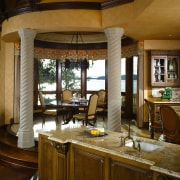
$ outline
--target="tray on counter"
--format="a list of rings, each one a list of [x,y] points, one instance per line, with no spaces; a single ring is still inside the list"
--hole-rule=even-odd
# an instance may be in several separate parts
[[[105,131],[104,133],[104,128],[91,128],[84,130],[84,133],[89,136],[92,137],[102,137],[108,135]]]

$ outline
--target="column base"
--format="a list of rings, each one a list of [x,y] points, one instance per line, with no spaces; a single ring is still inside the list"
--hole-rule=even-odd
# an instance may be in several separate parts
[[[34,132],[33,130],[31,131],[26,132],[28,131],[24,132],[26,131],[18,131],[18,147],[21,148],[28,148],[33,147],[35,146],[34,137]]]

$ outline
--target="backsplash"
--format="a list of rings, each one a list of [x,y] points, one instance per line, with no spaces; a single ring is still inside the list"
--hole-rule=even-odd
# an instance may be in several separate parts
[[[180,88],[172,88],[172,97],[171,95],[172,99],[180,100]]]
[[[180,100],[180,88],[172,88],[171,99],[174,100]],[[159,92],[160,90],[164,90],[166,88],[152,88],[152,96],[155,97],[161,97],[161,94]]]

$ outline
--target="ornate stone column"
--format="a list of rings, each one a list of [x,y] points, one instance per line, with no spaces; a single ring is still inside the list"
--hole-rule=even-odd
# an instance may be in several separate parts
[[[108,116],[107,127],[108,129],[113,131],[117,131],[117,132],[121,130],[121,38],[124,32],[124,28],[108,28],[104,30],[107,37],[108,47],[108,95]]]
[[[20,76],[20,122],[18,134],[18,147],[21,148],[26,148],[33,147],[34,145],[34,141],[33,120],[33,79],[34,59],[34,39],[36,35],[36,31],[31,29],[22,29],[18,32],[21,39],[21,55]]]

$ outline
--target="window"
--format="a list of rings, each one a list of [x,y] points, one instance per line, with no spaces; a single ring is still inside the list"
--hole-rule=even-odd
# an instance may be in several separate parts
[[[136,107],[136,103],[137,89],[137,73],[138,61],[138,57],[137,56],[133,56],[133,113],[136,114],[136,109],[137,111]]]
[[[125,92],[126,90],[126,60],[127,59],[123,58],[121,60],[121,92]]]
[[[60,99],[61,98],[60,93],[65,89],[69,89],[73,91],[73,92],[77,92],[81,94],[87,98],[89,98],[89,95],[101,89],[105,89],[105,60],[95,60],[93,66],[92,65],[92,61],[90,62],[90,66],[86,71],[86,68],[77,67],[71,68],[66,67],[65,63],[62,63],[62,62],[58,60],[48,59],[40,59],[34,64],[39,68],[35,68],[34,85],[35,101],[35,105],[39,105],[38,100],[38,95],[37,97],[38,91],[42,91],[44,95],[45,99],[45,103],[47,104],[56,99]]]
[[[62,90],[67,89],[73,90],[77,90],[80,91],[81,87],[81,73],[80,75],[81,69],[79,69],[65,68],[63,65],[62,67]]]
[[[88,69],[87,70],[87,90],[94,90],[92,91],[96,90],[105,89],[105,60],[98,60],[94,61],[94,62],[93,66]],[[92,63],[91,61],[90,64]]]
[[[38,90],[41,91],[56,91],[56,60],[48,59],[39,59],[38,64],[38,71],[39,75]],[[56,99],[56,93],[52,94],[53,93],[48,93],[44,95],[45,101],[45,103],[48,103],[53,100]]]
[[[127,117],[134,117],[136,114],[136,105],[137,87],[137,75],[138,57],[136,56],[132,56],[134,57],[126,58],[122,58],[121,61],[121,102],[123,111],[125,111],[124,115]],[[125,80],[129,79],[128,80],[128,81]]]
[[[86,77],[87,83],[87,91],[97,91],[101,89],[105,89],[105,60],[95,60],[97,61],[93,61],[93,66],[88,69],[87,70],[87,79]],[[88,93],[87,96],[87,98],[88,100],[91,93]],[[89,63],[92,64],[92,61]]]

